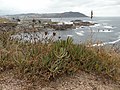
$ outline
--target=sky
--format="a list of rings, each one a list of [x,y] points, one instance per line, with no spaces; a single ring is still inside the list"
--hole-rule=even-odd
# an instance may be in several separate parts
[[[0,15],[12,14],[29,13],[58,13],[71,11],[76,12],[80,12],[89,16],[90,16],[90,13],[92,9],[94,13],[94,16],[120,16],[120,0],[0,0]]]

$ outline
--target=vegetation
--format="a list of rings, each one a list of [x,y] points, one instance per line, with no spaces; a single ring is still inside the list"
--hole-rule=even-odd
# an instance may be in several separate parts
[[[9,22],[10,22],[8,19],[4,18],[0,18],[0,23]]]
[[[27,76],[28,79],[36,77],[40,77],[48,80],[57,76],[59,76],[63,74],[71,74],[78,71],[78,70],[82,70],[88,72],[92,72],[100,75],[101,74],[105,76],[107,76],[115,80],[120,80],[120,53],[115,52],[113,49],[106,50],[104,47],[91,47],[85,44],[73,44],[73,42],[72,38],[68,37],[67,40],[59,40],[55,42],[53,42],[45,43],[38,42],[38,43],[23,42],[19,42],[15,40],[10,40],[10,36],[16,33],[11,31],[9,32],[0,32],[0,73],[10,70],[11,70],[17,74],[19,76],[23,77]],[[52,34],[55,35],[55,34],[56,33]]]

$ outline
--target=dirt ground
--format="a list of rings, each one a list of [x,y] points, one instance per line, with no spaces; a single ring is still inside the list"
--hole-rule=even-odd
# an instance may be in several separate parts
[[[14,78],[14,75],[13,74],[9,72],[0,74],[0,90],[120,90],[120,85],[118,82],[117,84],[114,82],[110,80],[104,79],[100,77],[93,74],[89,74],[82,71],[79,72],[73,75],[68,76],[64,76],[60,77],[53,81],[49,82],[48,81],[44,82],[43,82],[39,80],[33,83],[25,80],[21,80]]]

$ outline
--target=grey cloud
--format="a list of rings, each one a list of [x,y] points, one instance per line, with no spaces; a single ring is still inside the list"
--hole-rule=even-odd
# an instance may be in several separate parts
[[[69,11],[73,11],[71,10],[76,11],[80,11],[80,12],[82,11],[84,13],[88,13],[88,11],[90,11],[92,9],[97,11],[98,13],[98,10],[101,10],[101,8],[108,8],[106,9],[113,8],[119,6],[120,6],[120,0],[48,0],[46,1],[50,1],[50,5],[46,6],[46,9],[45,7],[41,7],[37,6],[35,7],[37,8],[31,7],[30,6],[31,13],[33,9],[35,11],[39,10],[41,14],[43,11],[43,13],[48,12],[58,12]],[[2,8],[2,3],[1,1],[5,1],[4,0],[0,0],[0,4],[0,9],[6,12],[6,9],[4,8]],[[20,10],[16,11],[10,11],[12,10],[8,11],[13,13],[18,12],[24,12],[22,11],[18,11]],[[44,6],[45,2],[44,4],[42,2],[42,0],[39,1],[41,1],[40,6],[42,5],[42,3]],[[114,8],[118,11],[119,11],[119,8]],[[26,12],[30,10],[26,9]],[[18,0],[19,2],[21,1],[19,0]],[[29,0],[32,1],[33,1],[33,0]],[[8,7],[7,5],[6,8]],[[15,8],[18,6],[14,7]],[[23,1],[25,0],[21,0]],[[6,1],[8,0],[5,0]],[[34,0],[35,1],[37,0]],[[44,0],[45,1],[47,0]],[[22,5],[21,6],[22,8]],[[105,12],[106,14],[106,11]],[[119,14],[120,16],[120,13]]]

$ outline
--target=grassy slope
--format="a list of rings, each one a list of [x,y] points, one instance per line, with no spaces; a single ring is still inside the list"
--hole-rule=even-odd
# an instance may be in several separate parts
[[[9,37],[14,33],[12,32],[0,32],[0,73],[11,70],[18,76],[22,77],[26,77],[29,79],[39,78],[40,77],[45,79],[46,80],[50,80],[64,74],[72,74],[78,71],[78,70],[82,70],[88,72],[93,72],[100,75],[104,75],[105,77],[109,77],[112,79],[119,81],[120,79],[120,53],[117,53],[113,50],[106,50],[105,48],[101,47],[87,47],[89,46],[85,44],[81,44],[79,45],[73,44],[73,39],[68,37],[67,41],[61,40],[55,42],[51,42],[48,44],[42,44],[41,42],[35,43],[28,43],[30,42],[23,43],[16,41],[11,41]]]

